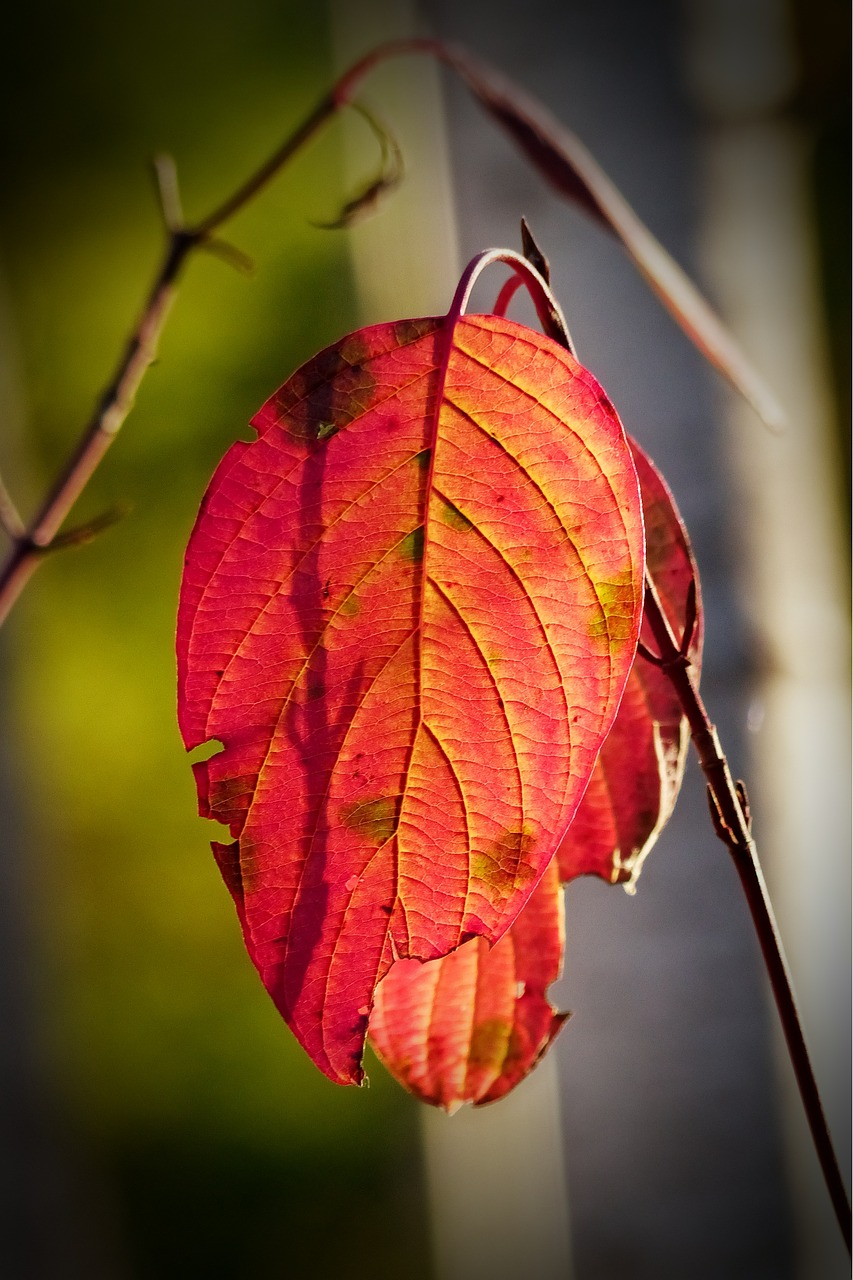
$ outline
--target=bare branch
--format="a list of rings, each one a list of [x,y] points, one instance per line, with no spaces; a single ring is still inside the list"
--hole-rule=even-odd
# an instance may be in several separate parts
[[[301,148],[309,142],[342,107],[350,105],[363,79],[378,63],[404,54],[421,53],[437,57],[460,76],[484,108],[508,131],[527,156],[566,197],[576,202],[619,237],[640,270],[696,344],[770,422],[779,419],[777,407],[729,335],[684,274],[638,219],[575,136],[549,118],[543,109],[466,54],[436,41],[417,39],[382,44],[353,65],[270,157],[240,186],[194,228],[184,224],[174,160],[163,154],[154,160],[161,211],[170,238],[139,319],[106,392],[31,525],[13,534],[13,548],[0,573],[0,624],[39,563],[40,551],[53,541],[131,409],[140,384],[153,359],[186,260],[194,250],[208,249],[244,270],[248,265],[244,255],[215,236],[221,226],[258,196]],[[371,119],[383,150],[383,172],[344,212],[350,219],[370,206],[398,180],[402,161],[391,135]],[[8,532],[19,528],[13,504],[1,502],[0,521]],[[545,321],[546,329],[560,340],[557,316]]]
[[[662,664],[679,697],[708,786],[708,795],[714,831],[730,852],[743,887],[765,963],[812,1136],[836,1215],[849,1252],[851,1245],[851,1209],[820,1098],[794,994],[792,982],[751,831],[749,807],[743,783],[734,783],[725,755],[682,652],[683,643],[677,642],[663,609],[653,581],[646,575],[645,612],[660,650]]]

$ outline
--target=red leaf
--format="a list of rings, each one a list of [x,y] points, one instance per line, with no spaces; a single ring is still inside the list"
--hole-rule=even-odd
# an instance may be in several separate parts
[[[564,939],[563,893],[554,859],[509,931],[491,949],[483,939],[473,939],[448,956],[425,964],[410,959],[396,962],[379,985],[370,1022],[370,1038],[382,1062],[401,1084],[422,1100],[452,1112],[465,1102],[482,1104],[502,1098],[532,1070],[569,1015],[557,1013],[546,997],[547,987],[561,975]]]
[[[202,814],[229,825],[237,843],[216,853],[240,914],[248,950],[277,1006],[313,1059],[334,1080],[357,1083],[373,989],[397,957],[437,958],[474,936],[498,939],[526,901],[572,817],[621,697],[639,630],[644,546],[636,476],[620,423],[594,379],[552,340],[505,319],[458,316],[378,325],[346,338],[308,362],[271,398],[253,421],[260,438],[230,448],[205,497],[187,554],[178,625],[179,719],[187,749],[217,738],[224,750],[195,767]]]
[[[602,748],[583,800],[558,852],[562,878],[565,882],[581,874],[597,874],[609,882],[635,883],[646,856],[673,810],[680,787],[689,738],[680,703],[667,674],[638,652],[613,727]],[[701,668],[702,614],[697,571],[687,535],[666,482],[637,443],[630,441],[641,489],[646,530],[647,567],[677,638],[683,635],[687,622],[687,604],[692,582],[695,590],[695,626],[688,652],[697,677]],[[656,644],[645,619],[640,638],[652,653]]]

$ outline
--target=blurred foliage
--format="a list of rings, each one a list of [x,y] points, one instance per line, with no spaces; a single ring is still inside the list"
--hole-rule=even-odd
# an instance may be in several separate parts
[[[13,699],[4,732],[16,743],[14,769],[32,888],[40,988],[49,995],[39,1026],[65,1131],[82,1168],[93,1170],[89,1209],[113,1242],[110,1276],[420,1276],[426,1247],[414,1104],[372,1063],[370,1092],[338,1089],[317,1073],[276,1014],[244,953],[233,909],[208,850],[209,829],[195,814],[195,791],[175,722],[173,634],[182,555],[201,495],[218,459],[265,398],[298,364],[356,322],[344,237],[311,226],[334,217],[342,203],[334,126],[225,231],[258,265],[249,280],[207,254],[191,261],[160,350],[128,423],[72,518],[74,524],[123,501],[131,514],[84,549],[52,556],[31,584],[9,623],[5,647]],[[205,215],[266,155],[313,104],[332,78],[321,6],[256,0],[60,4],[33,0],[6,14],[0,125],[6,195],[0,218],[0,303],[8,336],[0,467],[27,513],[66,456],[111,374],[159,259],[163,238],[148,162],[161,149],[175,155],[188,219]]]

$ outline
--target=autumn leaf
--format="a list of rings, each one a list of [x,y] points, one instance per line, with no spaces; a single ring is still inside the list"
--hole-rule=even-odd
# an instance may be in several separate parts
[[[602,749],[585,795],[558,851],[562,880],[566,882],[581,874],[595,874],[610,882],[624,882],[629,890],[635,884],[644,860],[673,811],[681,783],[690,735],[677,692],[666,673],[638,652],[615,721]],[[696,679],[701,669],[702,614],[697,571],[687,535],[667,484],[639,445],[630,439],[641,490],[645,523],[647,568],[675,634],[680,638],[688,627],[692,584],[693,622],[688,654]],[[651,652],[656,648],[648,622],[644,621],[641,639]]]
[[[218,740],[223,750],[194,765],[201,813],[229,826],[234,843],[216,846],[217,858],[238,909],[249,952],[278,1008],[313,1059],[334,1080],[357,1083],[374,988],[397,958],[437,959],[474,937],[499,939],[527,901],[571,820],[617,709],[634,654],[641,616],[643,535],[636,473],[619,420],[596,381],[552,339],[502,318],[461,314],[473,278],[469,268],[449,316],[378,325],[342,339],[297,371],[254,417],[257,441],[232,445],[208,489],[188,548],[178,622],[179,720],[187,749]],[[532,268],[509,252],[497,255],[529,274]]]
[[[528,1075],[546,1051],[568,1015],[558,1013],[547,999],[547,988],[561,973],[565,937],[561,882],[589,873],[632,887],[644,859],[671,814],[680,788],[689,735],[677,695],[665,673],[638,653],[614,725],[604,743],[584,797],[555,858],[509,931],[491,950],[482,940],[471,941],[449,956],[423,965],[399,960],[378,986],[369,1035],[380,1059],[400,1083],[422,1100],[452,1112],[464,1103],[484,1104],[505,1095]],[[697,572],[684,527],[664,480],[637,442],[629,440],[639,477],[647,540],[647,566],[674,631],[681,636],[687,625],[691,582],[695,593],[695,618],[688,653],[697,677],[701,665],[702,621]],[[655,644],[646,623],[642,635],[651,650]]]
[[[479,1106],[503,1097],[531,1072],[569,1015],[557,1012],[547,999],[547,988],[561,974],[564,939],[563,893],[555,858],[509,930],[491,949],[483,939],[473,939],[448,956],[423,964],[408,959],[396,962],[378,986],[370,1024],[370,1040],[382,1062],[401,1084],[422,1100],[452,1112],[467,1101]]]
[[[561,973],[564,929],[561,883],[588,872],[632,887],[644,859],[673,810],[681,780],[689,735],[677,696],[666,674],[638,653],[614,725],[604,743],[584,797],[555,858],[509,931],[491,950],[482,940],[471,941],[449,956],[423,965],[399,960],[380,983],[370,1021],[370,1037],[380,1059],[400,1083],[422,1100],[452,1112],[464,1103],[483,1104],[503,1096],[529,1074],[566,1020],[549,1002],[545,991]],[[666,483],[638,444],[629,440],[640,480],[647,539],[647,566],[676,635],[685,631],[692,582],[696,613],[688,653],[697,675],[701,661],[702,621],[697,574],[687,536]],[[654,643],[646,625],[642,636],[651,649]]]

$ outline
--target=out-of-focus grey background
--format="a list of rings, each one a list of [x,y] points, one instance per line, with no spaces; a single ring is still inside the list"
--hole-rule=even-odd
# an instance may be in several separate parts
[[[518,81],[579,134],[653,231],[715,300],[792,413],[788,434],[774,438],[722,388],[609,239],[552,196],[456,84],[406,67],[384,104],[382,77],[364,95],[391,126],[408,82],[427,144],[398,199],[351,236],[321,232],[353,184],[352,129],[332,130],[227,231],[258,263],[250,281],[209,257],[192,262],[155,368],[79,516],[128,500],[132,514],[91,546],[45,564],[16,611],[3,638],[0,1134],[0,1264],[11,1277],[477,1276],[518,1274],[516,1247],[536,1280],[666,1280],[670,1277],[831,1280],[847,1271],[807,1144],[737,879],[709,828],[699,772],[691,765],[676,815],[643,872],[636,897],[588,880],[567,888],[568,960],[558,999],[576,1012],[541,1079],[519,1089],[517,1105],[459,1119],[427,1119],[425,1173],[419,1108],[373,1065],[369,1093],[338,1090],[314,1072],[258,987],[210,857],[173,719],[172,629],[183,545],[214,463],[268,393],[315,350],[364,320],[447,306],[451,269],[491,243],[515,246],[523,213],[545,250],[580,353],[670,481],[695,543],[707,612],[705,696],[736,771],[749,779],[759,837],[828,1107],[846,1161],[848,1110],[847,574],[839,547],[845,502],[846,359],[848,15],[842,4],[533,0],[522,9],[472,0],[330,6],[244,3],[64,7],[39,0],[10,14],[0,95],[6,192],[0,217],[0,467],[29,511],[106,381],[156,261],[160,233],[145,162],[163,147],[176,155],[189,217],[203,215],[307,110],[369,25],[388,35],[419,27],[462,42]],[[464,1167],[466,1183],[486,1187],[518,1239],[514,1247],[463,1188],[441,1197]],[[493,1133],[489,1166],[477,1165],[477,1142]],[[537,1135],[550,1116],[563,1141],[550,1145]],[[538,1161],[544,1185],[512,1181]],[[554,1236],[537,1255],[524,1231]]]

